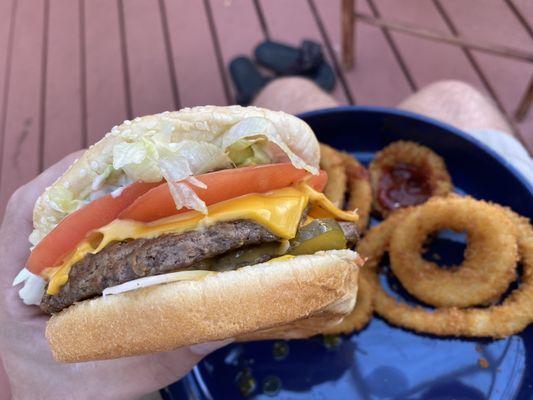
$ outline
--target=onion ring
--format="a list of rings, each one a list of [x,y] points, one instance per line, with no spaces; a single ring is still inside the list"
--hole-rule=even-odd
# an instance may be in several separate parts
[[[349,334],[354,331],[358,331],[364,328],[368,324],[372,317],[373,311],[373,307],[371,293],[372,293],[370,284],[360,273],[358,283],[358,290],[356,304],[352,312],[342,320],[339,324],[329,327],[322,331],[323,334],[331,335],[342,334]]]
[[[501,209],[494,205],[467,197],[454,196],[445,198],[436,197],[421,205],[413,208],[397,227],[392,235],[389,252],[392,271],[407,291],[418,299],[427,304],[437,307],[466,307],[493,303],[504,293],[516,278],[516,267],[518,253],[514,229],[509,219]],[[441,268],[435,263],[427,261],[422,257],[422,249],[425,241],[429,234],[445,228],[457,231],[466,231],[468,236],[467,246],[463,262],[458,266],[450,268]]]
[[[520,216],[508,209],[501,207],[506,213],[516,229],[519,254],[523,269],[521,283],[501,304],[487,308],[475,308],[461,309],[453,307],[440,308],[433,310],[412,306],[397,300],[386,293],[379,280],[379,262],[386,250],[393,231],[404,216],[410,210],[403,210],[393,213],[385,222],[370,230],[358,246],[359,254],[369,258],[361,272],[367,278],[373,289],[373,299],[376,312],[392,324],[423,333],[427,333],[442,336],[457,336],[502,338],[519,332],[526,328],[533,320],[533,230],[528,219]]]
[[[384,218],[394,209],[420,204],[426,201],[429,197],[446,195],[454,189],[443,159],[430,149],[413,142],[403,141],[398,141],[389,145],[379,152],[369,166],[369,170],[373,196],[373,206]]]
[[[342,157],[340,153],[331,147],[322,143],[321,142],[320,147],[321,158],[320,156],[320,168],[326,171],[328,175],[328,182],[324,190],[324,193],[329,200],[338,207],[342,207],[344,202],[345,194],[347,186],[347,178]]]
[[[363,233],[367,228],[370,215],[372,200],[372,195],[368,171],[353,157],[346,153],[341,153],[343,159],[348,182],[348,193],[347,210],[357,210],[359,217],[357,224],[359,233]]]

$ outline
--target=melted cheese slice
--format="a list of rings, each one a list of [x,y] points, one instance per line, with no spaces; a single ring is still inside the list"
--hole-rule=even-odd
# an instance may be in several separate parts
[[[334,206],[322,193],[317,192],[305,184],[294,187],[289,187],[262,194],[250,194],[222,202],[209,206],[207,215],[194,211],[187,212],[148,223],[126,220],[116,220],[105,226],[94,231],[83,241],[77,247],[58,267],[50,268],[43,272],[43,276],[49,280],[47,294],[55,295],[68,280],[69,273],[72,266],[89,254],[96,254],[112,242],[143,238],[154,238],[164,234],[181,233],[192,230],[201,229],[219,222],[239,220],[251,220],[261,225],[282,239],[291,239],[295,237],[301,217],[308,204],[313,205],[309,214],[349,221],[357,221],[359,217],[355,213],[343,211]]]

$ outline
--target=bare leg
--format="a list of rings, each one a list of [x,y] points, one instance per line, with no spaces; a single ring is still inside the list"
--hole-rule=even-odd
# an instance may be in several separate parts
[[[433,83],[410,96],[398,105],[398,107],[440,120],[466,131],[479,131],[471,133],[476,137],[492,147],[507,159],[514,160],[514,165],[527,176],[531,176],[531,161],[525,149],[521,148],[520,144],[505,135],[501,136],[496,133],[487,131],[499,131],[512,136],[512,129],[491,101],[470,85],[459,81],[448,80]],[[321,108],[334,107],[340,105],[336,100],[324,92],[312,82],[302,78],[288,77],[277,79],[271,82],[262,90],[254,101],[254,105],[276,110],[280,110],[293,114]]]
[[[307,79],[298,77],[284,77],[272,81],[260,92],[254,101],[253,105],[266,108],[277,111],[281,110],[291,114],[296,114],[322,108],[335,107],[340,104],[332,97],[321,89],[311,81]]]
[[[448,80],[432,83],[410,96],[398,105],[399,108],[419,113],[437,119],[464,130],[495,130],[511,134],[512,130],[508,123],[492,102],[475,88],[461,81]]]
[[[434,118],[445,122],[464,130],[496,130],[511,134],[512,130],[505,119],[490,100],[473,87],[460,81],[447,80],[436,82],[427,86],[410,96],[398,105],[398,107]],[[334,107],[340,105],[336,100],[309,80],[297,77],[286,77],[277,79],[268,84],[259,94],[255,100],[254,105],[275,110],[280,110],[294,114],[321,108]]]

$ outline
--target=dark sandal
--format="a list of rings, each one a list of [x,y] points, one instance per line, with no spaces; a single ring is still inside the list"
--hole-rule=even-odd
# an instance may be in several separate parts
[[[272,78],[270,77],[263,76],[255,64],[248,57],[237,57],[230,62],[229,67],[230,74],[237,92],[236,99],[236,103],[244,106],[250,104],[251,102],[258,93]]]
[[[282,76],[293,75],[303,76],[312,80],[326,91],[332,91],[335,85],[335,75],[333,70],[329,63],[325,61],[321,49],[321,45],[312,41],[305,40],[299,48],[295,48],[281,43],[270,41],[263,42],[256,47],[255,52],[255,58],[259,64],[271,70],[278,75]]]

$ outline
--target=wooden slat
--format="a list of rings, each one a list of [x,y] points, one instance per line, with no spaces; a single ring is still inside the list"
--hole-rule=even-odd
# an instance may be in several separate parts
[[[356,13],[355,16],[358,21],[392,31],[406,33],[418,37],[438,42],[442,42],[469,49],[500,56],[529,62],[533,62],[533,52],[491,42],[485,41],[483,39],[477,40],[473,40],[459,34],[454,31],[454,34],[448,34],[441,31],[421,27],[417,25],[399,22],[394,20],[390,20],[372,16],[364,13]],[[436,1],[435,4],[440,4]]]
[[[352,70],[343,72],[346,80],[358,104],[371,105],[394,106],[411,93],[409,85],[380,29],[360,23],[356,25],[356,43],[355,64]],[[339,5],[328,0],[314,0],[332,43],[338,58],[340,56],[341,42],[339,22],[340,18],[340,10]],[[371,13],[365,0],[357,1],[357,7],[360,12]]]
[[[506,4],[500,1],[472,0],[466,2],[455,0],[447,0],[440,3],[460,33],[472,39],[482,39],[530,51],[533,50],[533,40],[522,26],[517,22],[516,18]],[[512,116],[516,109],[529,81],[533,75],[533,68],[531,63],[518,61],[483,53],[472,51],[472,55],[489,81],[507,114]],[[533,130],[527,130],[529,121],[524,121],[522,135],[525,142],[533,149]]]
[[[272,40],[289,44],[298,47],[304,39],[309,39],[322,44],[324,53],[329,63],[333,65],[333,61],[330,57],[313,15],[306,0],[292,0],[289,2],[281,0],[262,0],[260,2],[270,34]],[[349,95],[342,86],[338,79],[337,84],[332,94],[341,104],[347,104]],[[338,1],[335,1],[338,8]]]
[[[10,38],[14,26],[13,23],[12,15],[15,10],[15,0],[7,0],[0,2],[0,138],[3,136],[5,104],[4,103],[7,93],[10,56],[9,52],[13,46],[10,47]],[[0,148],[0,154],[1,152],[1,146]]]
[[[96,142],[115,125],[128,118],[127,101],[123,64],[121,58],[121,45],[117,2],[106,0],[84,0],[84,7],[86,62],[86,97],[87,109],[86,122],[89,145]]]
[[[217,105],[226,105],[227,101],[224,91],[221,73],[218,67],[213,40],[210,31],[209,24],[203,2],[199,1],[192,2],[187,0],[165,0],[165,6],[174,63],[176,77],[179,89],[179,94],[182,107],[189,106],[212,104]]]
[[[355,0],[342,0],[340,10],[342,38],[341,49],[342,47],[342,64],[345,69],[352,69],[354,62],[355,43],[356,37],[354,13],[356,7],[355,4]]]
[[[7,101],[4,143],[1,169],[0,192],[0,209],[2,213],[8,198],[15,189],[35,176],[39,170],[39,143],[41,120],[41,110],[42,54],[41,50],[46,36],[43,31],[46,2],[42,1],[36,2],[32,0],[18,0],[15,25],[10,84]]]
[[[171,72],[169,66],[169,59],[165,47],[160,8],[156,0],[128,0],[122,2],[124,10],[127,58],[127,66],[129,73],[130,92],[133,116],[137,116],[161,112],[167,110],[174,110],[178,105],[179,100],[175,95],[172,83]]]
[[[408,68],[417,87],[420,88],[435,81],[445,79],[458,79],[468,82],[480,90],[485,91],[483,84],[476,72],[470,64],[460,48],[447,44],[434,42],[400,33],[391,33],[394,40]],[[371,0],[376,4],[377,8],[383,17],[441,30],[450,33],[446,25],[431,2],[426,0],[405,0],[401,2],[394,0]]]
[[[533,1],[529,0],[506,0],[513,4],[522,17],[526,22],[528,26],[530,31],[533,30]]]
[[[46,85],[44,125],[44,167],[51,165],[67,154],[81,148],[83,140],[82,135],[81,103],[80,50],[79,2],[70,0],[55,0],[50,3],[49,30],[47,52]]]
[[[461,32],[470,39],[488,41],[497,44],[514,47],[529,52],[533,51],[533,41],[524,28],[517,22],[516,18],[504,1],[498,0],[470,0],[467,2],[460,0],[441,0],[440,2],[450,14]]]
[[[264,39],[257,13],[252,1],[246,0],[208,0],[213,19],[215,32],[218,38],[224,70],[231,94],[234,98],[234,88],[229,75],[227,67],[230,61],[237,56],[244,55],[251,57],[254,49],[257,44]]]

